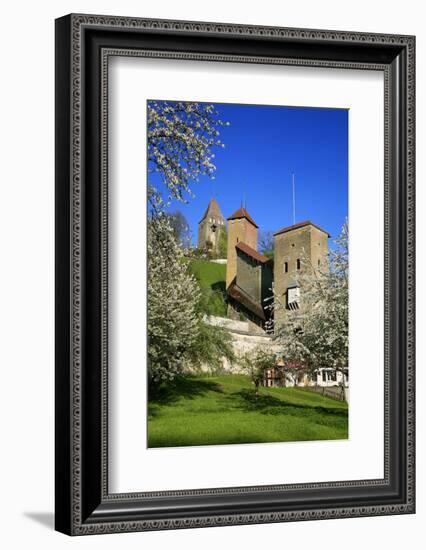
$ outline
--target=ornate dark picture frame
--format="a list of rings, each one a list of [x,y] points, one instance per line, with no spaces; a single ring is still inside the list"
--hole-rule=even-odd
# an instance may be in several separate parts
[[[352,33],[345,32],[83,15],[69,15],[56,20],[56,530],[74,535],[256,523],[414,513],[414,290],[415,38],[410,36]],[[237,487],[149,493],[113,494],[108,493],[107,445],[108,365],[107,344],[107,188],[108,58],[114,55],[254,63],[264,63],[383,71],[385,84],[384,202],[385,210],[385,385],[384,479],[288,485]]]

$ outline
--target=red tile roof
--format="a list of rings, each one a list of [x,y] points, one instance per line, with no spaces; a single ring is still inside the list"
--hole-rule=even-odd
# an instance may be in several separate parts
[[[237,210],[231,215],[227,218],[228,220],[245,218],[257,228],[258,228],[258,226],[254,221],[250,215],[248,213],[245,208],[242,207]]]
[[[281,229],[278,231],[274,233],[274,236],[288,232],[310,225],[316,228],[324,233],[330,238],[330,234],[317,225],[313,223],[309,220],[308,220]]]
[[[243,242],[239,242],[236,246],[237,249],[242,251],[245,254],[253,258],[259,262],[263,264],[264,264],[270,261],[270,259],[257,251],[245,243]]]
[[[250,296],[234,283],[232,283],[227,290],[228,295],[242,305],[247,309],[253,313],[259,318],[264,321],[266,318],[265,313],[261,305],[254,301]]]

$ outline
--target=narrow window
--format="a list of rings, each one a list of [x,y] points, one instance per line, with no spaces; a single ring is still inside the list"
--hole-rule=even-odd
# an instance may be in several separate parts
[[[287,273],[288,271],[288,262],[285,262],[284,265],[284,272]]]
[[[321,260],[319,259],[318,259],[318,266],[319,268],[321,264]]]
[[[301,266],[301,264],[300,259],[297,259],[296,262],[296,269],[299,270],[300,270]]]

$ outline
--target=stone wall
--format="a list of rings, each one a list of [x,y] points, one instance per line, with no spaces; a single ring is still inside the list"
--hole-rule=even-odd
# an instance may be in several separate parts
[[[242,321],[226,318],[228,317],[222,317],[210,315],[206,315],[204,318],[205,322],[213,326],[219,326],[227,329],[231,331],[245,332],[249,332],[249,325],[248,321]]]
[[[320,269],[328,272],[329,268],[328,257],[328,235],[321,231],[312,225],[311,232],[311,251],[310,251],[312,266],[316,269]]]
[[[247,329],[249,333],[265,334],[265,332],[262,321],[258,318],[251,312],[245,308],[240,304],[234,300],[229,300],[228,303],[227,314],[228,318],[233,320],[240,321],[244,318],[244,322],[247,322],[248,329]]]
[[[245,353],[250,352],[259,347],[263,348],[266,350],[278,352],[280,348],[272,342],[272,337],[262,334],[257,334],[249,333],[249,322],[237,321],[215,316],[206,316],[205,321],[214,326],[221,326],[229,331],[231,335],[234,352],[237,357],[237,361],[231,365],[225,358],[223,361],[223,367],[226,372],[238,373],[242,371],[241,362],[238,361]]]
[[[237,278],[236,282],[239,288],[246,292],[254,301],[260,304],[261,302],[261,272],[262,266],[256,261],[237,250]]]

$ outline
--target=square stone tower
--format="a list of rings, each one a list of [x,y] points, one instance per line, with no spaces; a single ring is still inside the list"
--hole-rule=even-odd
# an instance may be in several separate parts
[[[256,251],[257,249],[258,227],[245,208],[241,207],[230,216],[228,218],[228,232],[227,255],[226,284],[226,288],[228,289],[232,282],[235,280],[237,272],[237,254],[236,245],[239,243],[244,243]]]
[[[311,266],[304,265],[308,260],[315,269],[328,269],[328,239],[331,235],[310,221],[305,221],[282,229],[274,234],[274,286],[275,292],[288,310],[298,308],[299,300],[303,295],[303,288],[299,288],[298,279],[301,272]],[[285,319],[285,312],[281,309],[275,312],[275,322]]]

